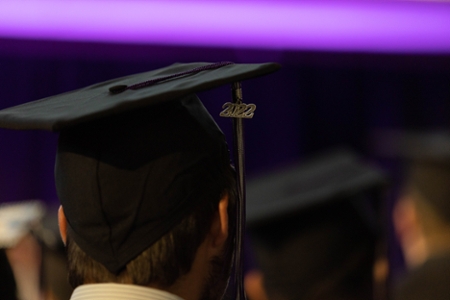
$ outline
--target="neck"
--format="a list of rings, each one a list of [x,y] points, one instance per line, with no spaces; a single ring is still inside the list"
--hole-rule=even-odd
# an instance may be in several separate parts
[[[204,243],[200,245],[194,260],[190,271],[185,275],[180,278],[170,287],[165,289],[168,292],[176,295],[186,300],[197,300],[201,297],[207,277],[208,277],[210,269],[209,260],[206,260],[207,255]]]

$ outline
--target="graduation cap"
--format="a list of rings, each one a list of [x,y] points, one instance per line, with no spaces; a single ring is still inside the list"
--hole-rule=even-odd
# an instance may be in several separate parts
[[[343,265],[354,257],[357,261],[361,257],[355,254],[356,249],[366,248],[372,254],[375,248],[374,242],[380,234],[379,221],[380,198],[387,181],[385,174],[376,168],[364,163],[359,156],[349,150],[339,149],[323,154],[307,161],[297,163],[249,180],[247,186],[247,226],[263,272],[267,291],[281,291],[286,300],[295,295],[305,294],[314,289],[314,284],[328,276],[340,276],[342,270],[348,270]],[[373,262],[373,255],[362,256]],[[323,290],[330,286],[324,284]]]
[[[385,130],[376,130],[372,137],[372,146],[375,150],[376,154],[382,157],[395,158],[401,158],[407,161],[433,161],[443,163],[448,163],[450,160],[450,132],[445,130],[427,131],[409,131],[389,129]]]
[[[242,131],[242,119],[252,117],[256,106],[243,103],[240,81],[274,72],[280,67],[275,63],[257,64],[236,64],[228,62],[202,63],[174,64],[168,67],[104,82],[74,91],[28,103],[0,111],[0,127],[15,129],[39,129],[60,132],[55,171],[57,192],[65,211],[71,236],[83,250],[113,273],[117,273],[130,261],[166,233],[195,207],[198,194],[212,186],[219,173],[230,164],[227,145],[222,132],[194,93],[227,84],[232,84],[233,102],[225,103],[220,116],[233,118],[235,127],[235,158],[240,206],[245,205],[245,188]],[[239,230],[245,221],[244,208],[239,212],[236,242],[238,251],[235,255],[237,270],[241,269],[240,255],[241,239]]]
[[[247,186],[247,222],[252,226],[277,220],[301,213],[309,209],[332,204],[339,201],[352,199],[362,193],[376,189],[382,186],[387,182],[386,176],[380,170],[365,163],[354,153],[345,149],[338,149],[323,154],[305,162],[299,162],[282,169],[262,175],[250,181]],[[359,205],[356,200],[355,205]]]

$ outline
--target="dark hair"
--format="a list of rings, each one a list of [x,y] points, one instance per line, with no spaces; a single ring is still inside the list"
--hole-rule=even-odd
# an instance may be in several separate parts
[[[264,274],[264,286],[270,299],[306,299],[310,300],[327,299],[372,299],[373,287],[373,266],[375,257],[376,241],[376,236],[357,215],[350,203],[341,202],[336,204],[309,210],[301,214],[284,220],[275,225],[258,227],[251,232],[259,264]]]
[[[116,275],[110,272],[101,264],[93,259],[80,248],[73,239],[71,239],[68,231],[67,242],[67,248],[69,275],[69,281],[74,288],[82,284],[89,283],[116,282],[147,286],[151,284],[163,288],[171,286],[176,280],[190,271],[197,249],[205,238],[217,210],[219,201],[227,194],[229,198],[228,212],[229,220],[229,238],[234,240],[235,222],[236,188],[234,170],[230,165],[216,184],[212,187],[205,188],[206,192],[196,208],[170,231],[163,236],[126,265],[122,271]],[[226,249],[231,251],[233,247],[227,243],[231,249]]]

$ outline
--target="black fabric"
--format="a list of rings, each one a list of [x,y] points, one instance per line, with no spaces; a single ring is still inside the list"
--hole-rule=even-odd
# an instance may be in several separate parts
[[[31,129],[39,129],[53,131],[59,131],[65,127],[102,117],[177,99],[190,94],[220,86],[225,84],[260,76],[279,70],[279,65],[274,63],[260,64],[230,64],[214,70],[209,70],[162,82],[148,87],[135,90],[129,90],[116,94],[110,92],[111,87],[137,84],[160,77],[185,71],[210,64],[211,63],[188,63],[186,64],[174,64],[168,67],[98,83],[81,89],[32,102],[0,111],[0,127],[20,130]]]
[[[247,219],[250,226],[272,222],[296,215],[307,209],[322,205],[327,205],[342,199],[357,199],[361,193],[375,190],[387,184],[387,177],[381,170],[363,163],[357,155],[348,149],[335,149],[307,161],[298,162],[287,167],[264,174],[247,182]],[[355,204],[360,205],[361,213],[365,214],[366,209],[356,201]]]

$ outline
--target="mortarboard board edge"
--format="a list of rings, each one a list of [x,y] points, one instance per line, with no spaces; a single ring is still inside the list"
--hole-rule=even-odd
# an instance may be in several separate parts
[[[331,154],[317,156],[305,162],[299,162],[288,167],[276,169],[255,177],[247,188],[250,188],[251,196],[250,209],[247,213],[248,224],[252,227],[264,223],[278,220],[320,207],[329,203],[336,202],[347,199],[365,191],[384,190],[388,185],[389,180],[384,172],[376,167],[367,164],[350,151],[332,151]],[[278,201],[260,201],[262,197],[275,197],[275,194],[282,199]],[[306,185],[297,186],[297,181],[306,182]],[[261,190],[256,187],[260,186],[271,187]]]
[[[213,75],[219,70],[204,71],[183,77],[189,78],[190,84],[180,84],[179,79],[165,81],[145,89],[150,89],[157,86],[163,88],[162,92],[138,99],[128,96],[126,92],[116,95],[110,93],[109,88],[138,76],[144,76],[149,73],[147,80],[156,75],[160,77],[163,72],[179,72],[181,65],[183,70],[205,65],[210,63],[199,63],[181,64],[177,63],[160,70],[155,74],[151,71],[118,78],[93,85],[73,91],[12,107],[0,111],[0,127],[18,130],[44,130],[57,132],[67,127],[101,117],[160,103],[164,101],[171,101],[196,92],[212,89],[222,85],[265,75],[274,72],[281,67],[277,63],[254,64],[231,64],[220,68],[220,73],[229,68],[229,73],[224,76],[208,77],[199,84],[191,81],[197,76],[206,74]],[[73,103],[71,107],[53,105],[54,112],[46,111],[46,102],[56,102],[62,96],[78,93],[88,93],[93,89],[100,89],[101,93],[95,93],[93,98],[84,97],[83,101],[90,101],[111,97],[109,102],[105,103],[96,110],[87,113],[83,112],[78,114],[73,110],[77,108]],[[52,119],[48,117],[49,113],[56,114]],[[114,97],[124,100],[114,102]],[[246,69],[237,73],[236,68]],[[42,113],[36,113],[36,108],[41,109]],[[135,85],[140,82],[131,82]]]

